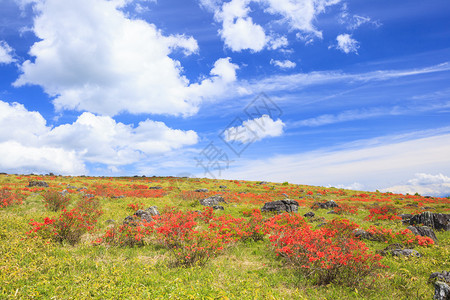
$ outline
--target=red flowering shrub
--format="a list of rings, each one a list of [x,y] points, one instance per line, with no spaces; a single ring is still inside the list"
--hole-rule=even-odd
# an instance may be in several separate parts
[[[143,209],[144,208],[144,204],[142,203],[131,203],[127,205],[127,208],[132,209],[130,210],[136,211],[140,209]]]
[[[210,258],[216,255],[219,251],[223,250],[223,245],[231,240],[220,234],[217,229],[213,226],[203,230],[199,227],[196,220],[201,219],[197,212],[183,212],[172,209],[156,218],[156,224],[155,228],[157,241],[169,250],[175,260],[177,265],[185,266],[202,265],[206,263]]]
[[[32,237],[35,237],[39,236],[45,238],[49,238],[57,242],[67,241],[69,244],[74,245],[80,241],[82,235],[93,230],[98,217],[103,213],[99,208],[99,204],[97,200],[92,198],[87,199],[83,199],[79,201],[76,207],[69,211],[63,208],[62,212],[58,218],[50,218],[46,217],[43,222],[36,222],[31,219],[29,225],[33,228],[26,234]]]
[[[342,215],[343,214],[358,214],[358,207],[343,203],[340,203],[339,207],[337,207],[333,208],[333,211],[338,214]]]
[[[327,233],[331,236],[347,237],[349,238],[354,236],[353,231],[358,228],[359,228],[359,225],[346,219],[334,219],[328,222],[323,227],[327,229]]]
[[[118,246],[144,246],[144,237],[149,237],[154,232],[154,228],[155,222],[148,222],[144,221],[137,223],[125,224],[118,226],[114,226],[108,229],[102,238],[97,239],[94,243],[97,244],[104,243],[109,245]]]
[[[330,229],[331,225],[315,230],[311,230],[309,225],[299,222],[297,225],[290,228],[289,224],[281,225],[285,222],[278,222],[288,217],[284,216],[277,221],[271,221],[267,223],[273,231],[270,238],[277,254],[282,257],[290,264],[296,268],[305,275],[312,278],[318,284],[327,284],[332,282],[352,286],[357,285],[367,276],[383,266],[379,263],[381,256],[369,252],[369,250],[363,242],[348,237],[346,233],[350,230],[355,227],[354,223],[343,221],[336,221],[331,224],[337,225],[339,229]]]
[[[0,208],[2,208],[10,206],[22,204],[22,197],[12,192],[9,188],[5,187],[0,190]]]
[[[373,221],[376,220],[399,220],[402,218],[398,216],[397,215],[397,209],[394,205],[387,204],[380,207],[372,208],[370,210],[370,214],[364,219]]]
[[[246,239],[251,239],[255,241],[263,240],[264,237],[268,231],[267,228],[264,223],[262,217],[261,210],[257,209],[253,209],[252,211],[242,213],[246,216],[250,216],[250,219],[245,223],[243,225],[242,229],[244,233],[242,238],[245,240]]]
[[[52,190],[49,190],[42,194],[42,195],[44,199],[43,200],[45,204],[45,207],[49,209],[50,210],[55,212],[65,208],[70,203],[71,199],[68,197],[61,194],[60,192]]]
[[[391,244],[402,244],[408,246],[422,246],[426,247],[434,244],[434,241],[429,237],[416,236],[408,229],[401,230],[395,233],[392,229],[388,229],[381,227],[372,226],[366,231],[372,235],[372,240],[380,241]]]

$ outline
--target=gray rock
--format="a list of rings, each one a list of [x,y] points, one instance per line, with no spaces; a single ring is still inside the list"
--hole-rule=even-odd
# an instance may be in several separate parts
[[[148,208],[147,207],[146,212],[149,214],[153,216],[155,216],[160,215],[159,210],[158,212],[157,206],[152,206]]]
[[[362,239],[372,240],[373,236],[371,233],[364,231],[366,230],[360,229],[355,229],[353,232],[354,236],[359,238]]]
[[[209,190],[205,188],[201,188],[203,189],[196,189],[195,192],[205,192],[203,193],[209,192]]]
[[[441,272],[435,272],[430,275],[429,280],[430,281],[438,281],[436,280],[442,281],[448,283],[450,283],[450,271],[443,271]]]
[[[224,185],[220,185],[219,188],[224,189],[228,187]]]
[[[159,215],[159,212],[156,206],[152,206],[145,210],[140,209],[136,211],[133,215],[129,216],[126,217],[123,222],[124,224],[135,225],[139,223],[144,221],[149,222],[153,221],[153,216],[155,216]]]
[[[28,186],[29,187],[49,187],[48,183],[47,183],[43,181],[29,181]]]
[[[212,196],[207,198],[199,200],[200,204],[204,206],[212,207],[217,205],[220,203],[226,203],[225,199],[223,197],[219,196]]]
[[[424,226],[419,227],[415,226],[408,226],[407,229],[409,229],[414,235],[419,236],[425,236],[429,237],[434,240],[432,241],[438,242],[438,240],[434,232],[430,227]]]
[[[435,289],[435,293],[433,299],[438,300],[450,300],[450,288],[448,284],[440,281],[436,281],[434,285]]]
[[[394,249],[389,251],[392,256],[408,256],[421,257],[421,255],[418,251],[411,249]]]
[[[265,211],[286,212],[298,212],[298,209],[299,205],[297,201],[288,199],[283,199],[285,200],[281,200],[269,202],[265,203],[263,207],[262,206],[261,211]]]
[[[224,207],[219,205],[216,205],[212,206],[213,210],[224,210]]]
[[[338,207],[340,206],[333,200],[329,200],[329,201],[323,203],[317,202],[314,203],[312,207],[313,208],[317,208],[326,209]]]
[[[148,188],[151,189],[158,190],[163,188],[160,186],[152,186]]]
[[[302,216],[309,218],[316,216],[315,215],[315,213],[313,212],[309,212],[305,214]]]
[[[269,183],[265,181],[264,181],[262,181],[257,184],[261,185],[265,185]]]
[[[65,196],[69,194],[69,192],[65,189],[59,193],[63,196]]]
[[[432,213],[428,211],[422,213],[421,214],[415,215],[410,219],[410,225],[423,224],[426,226],[430,227],[437,230],[443,230],[450,231],[450,214]]]

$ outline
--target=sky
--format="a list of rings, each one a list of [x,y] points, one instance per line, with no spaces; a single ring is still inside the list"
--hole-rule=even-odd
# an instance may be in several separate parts
[[[450,195],[450,5],[447,0],[418,1],[288,0],[0,0],[0,172],[16,174],[47,174],[109,176],[183,176],[282,182],[363,190],[441,196]]]

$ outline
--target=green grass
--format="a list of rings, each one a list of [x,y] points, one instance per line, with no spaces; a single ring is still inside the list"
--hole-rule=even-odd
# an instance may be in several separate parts
[[[29,219],[41,220],[46,216],[58,216],[46,209],[39,193],[32,193],[25,198],[23,204],[0,209],[0,299],[379,299],[431,299],[434,292],[433,286],[426,281],[432,272],[450,270],[450,232],[436,232],[440,244],[427,248],[415,248],[424,256],[420,258],[398,258],[387,256],[381,262],[390,267],[379,272],[378,276],[369,279],[366,285],[351,288],[333,284],[317,286],[278,259],[271,249],[268,239],[257,242],[241,242],[229,248],[202,267],[182,268],[174,266],[166,249],[151,244],[141,247],[128,248],[120,247],[92,246],[91,241],[102,235],[108,226],[107,220],[113,219],[118,223],[133,212],[126,206],[131,203],[144,203],[146,208],[155,204],[161,211],[165,206],[175,206],[182,210],[202,210],[196,199],[180,199],[180,191],[191,191],[198,188],[206,188],[213,192],[226,195],[245,192],[257,194],[274,193],[274,200],[283,198],[278,195],[285,191],[291,199],[305,200],[298,213],[303,214],[312,210],[308,207],[315,201],[338,200],[362,192],[346,191],[346,196],[337,196],[332,194],[307,196],[307,190],[315,191],[325,188],[269,183],[268,190],[254,182],[243,182],[239,185],[231,181],[199,179],[149,178],[104,178],[58,177],[52,179],[44,177],[53,189],[62,190],[69,184],[79,187],[85,186],[90,187],[94,182],[126,185],[137,183],[152,186],[159,185],[170,191],[163,198],[137,198],[131,197],[119,198],[101,197],[104,213],[99,220],[96,232],[83,236],[82,242],[74,246],[27,238],[25,232],[30,230]],[[215,214],[230,214],[241,217],[244,210],[262,207],[262,203],[253,203],[242,196],[240,200],[225,205],[225,211],[219,211]],[[7,185],[15,190],[22,190],[34,176],[17,178],[13,175],[0,175],[0,188]],[[366,228],[375,223],[363,220],[368,214],[367,203],[356,203],[360,213],[342,216]],[[403,212],[407,212],[405,205],[411,201],[396,195],[392,202]],[[384,227],[398,230],[406,227],[397,221],[377,221]],[[449,201],[427,204],[439,211],[448,213]],[[315,210],[316,218],[332,219],[338,217],[325,210]],[[373,251],[385,248],[385,244],[377,242],[366,242]],[[228,191],[222,192],[218,185],[226,185]],[[77,200],[81,196],[72,194],[73,199]],[[312,223],[318,225],[322,221]]]

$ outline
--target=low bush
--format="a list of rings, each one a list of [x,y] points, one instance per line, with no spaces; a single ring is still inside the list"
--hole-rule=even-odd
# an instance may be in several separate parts
[[[70,202],[71,201],[70,197],[65,196],[60,193],[60,192],[53,190],[48,190],[42,194],[44,203],[45,203],[45,207],[51,211],[55,212],[65,208]]]

